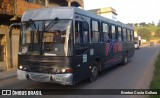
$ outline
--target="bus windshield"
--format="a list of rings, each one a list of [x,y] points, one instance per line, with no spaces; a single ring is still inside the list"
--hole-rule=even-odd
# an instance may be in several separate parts
[[[72,54],[72,45],[73,47],[71,40],[72,35],[71,30],[71,25],[72,21],[70,20],[62,20],[56,19],[54,20],[36,21],[32,21],[24,22],[22,23],[21,32],[21,36],[20,49],[19,53],[22,54],[26,54],[30,55],[41,54],[48,56],[71,56]]]

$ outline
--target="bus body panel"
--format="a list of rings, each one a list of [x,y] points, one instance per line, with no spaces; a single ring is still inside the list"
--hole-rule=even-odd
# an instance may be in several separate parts
[[[35,75],[39,74],[43,76],[47,75],[46,76],[47,80],[44,82],[60,83],[58,84],[69,85],[73,85],[89,77],[91,73],[91,67],[94,62],[96,62],[97,63],[98,71],[102,71],[107,69],[123,61],[125,55],[127,54],[129,58],[133,57],[134,53],[134,42],[132,41],[124,41],[112,40],[112,38],[111,37],[109,41],[104,41],[104,34],[102,33],[102,23],[106,23],[111,27],[113,24],[117,29],[117,27],[121,27],[126,29],[129,30],[133,30],[133,27],[131,27],[120,22],[115,21],[96,15],[91,12],[82,10],[82,9],[71,7],[57,7],[53,8],[47,8],[39,9],[28,11],[24,13],[21,21],[23,22],[30,21],[31,18],[33,20],[31,21],[44,20],[51,20],[56,18],[61,19],[71,19],[73,22],[72,26],[73,26],[71,31],[72,33],[72,39],[73,50],[72,48],[73,55],[69,56],[56,56],[34,55],[25,55],[19,54],[18,59],[18,68],[19,78],[23,78],[25,77],[27,78],[26,74],[33,75],[31,74]],[[89,41],[85,43],[76,43],[75,33],[76,31],[75,25],[77,20],[82,26],[83,28],[84,23],[87,23],[89,27],[88,28],[88,36]],[[99,28],[100,36],[100,41],[95,43],[91,41],[92,24],[92,20],[98,21],[99,25],[101,28]],[[66,72],[62,73],[61,70],[69,68],[71,71],[70,73]],[[55,78],[57,74],[57,79],[60,79],[60,80],[52,82]],[[20,69],[21,65],[27,69]],[[108,33],[111,35],[111,28]],[[21,72],[25,76],[20,76]],[[63,81],[59,81],[61,80],[62,77]],[[65,81],[65,79],[67,80],[69,81]]]

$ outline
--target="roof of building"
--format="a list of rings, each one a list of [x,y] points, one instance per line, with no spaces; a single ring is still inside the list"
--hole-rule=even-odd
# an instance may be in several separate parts
[[[89,10],[90,11],[91,11],[97,14],[106,13],[112,12],[113,14],[117,15],[116,10],[111,7],[104,7],[106,8],[101,8]]]

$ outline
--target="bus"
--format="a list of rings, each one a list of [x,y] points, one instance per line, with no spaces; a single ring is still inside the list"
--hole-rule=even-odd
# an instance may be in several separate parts
[[[42,82],[46,82],[55,83],[63,85],[74,85],[78,83],[83,80],[87,79],[91,82],[95,81],[99,73],[100,72],[120,63],[123,64],[127,64],[128,60],[134,55],[134,32],[133,27],[130,26],[117,21],[114,21],[95,14],[91,12],[81,9],[74,7],[55,7],[53,8],[43,8],[26,11],[23,15],[21,19],[20,28],[20,37],[18,57],[18,64],[17,75],[18,79],[23,80],[30,80]]]

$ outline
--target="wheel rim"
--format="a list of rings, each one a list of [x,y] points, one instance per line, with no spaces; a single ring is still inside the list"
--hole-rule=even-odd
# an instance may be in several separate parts
[[[97,74],[97,68],[94,66],[92,69],[92,74],[93,78],[96,78]]]
[[[125,63],[129,62],[128,61],[127,54],[125,57]]]

